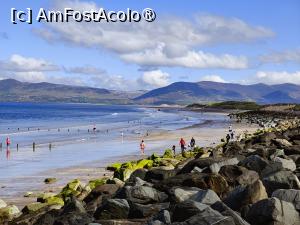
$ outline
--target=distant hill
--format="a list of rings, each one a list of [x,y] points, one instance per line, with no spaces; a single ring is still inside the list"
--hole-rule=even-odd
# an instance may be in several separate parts
[[[138,96],[133,93],[128,93],[113,91],[105,89],[94,88],[77,86],[72,86],[59,84],[45,83],[47,82],[38,83],[34,83],[22,82],[12,79],[7,79],[5,80],[0,80],[0,102],[58,102],[81,103],[120,104],[124,104],[133,103],[130,99],[136,96]]]
[[[203,81],[198,83],[186,82],[177,82],[164,87],[152,90],[134,99],[136,102],[146,104],[187,104],[201,102],[210,102],[233,101],[252,101],[260,103],[300,103],[300,86],[292,84],[269,85],[263,84],[244,85],[231,83],[221,83],[215,82]]]

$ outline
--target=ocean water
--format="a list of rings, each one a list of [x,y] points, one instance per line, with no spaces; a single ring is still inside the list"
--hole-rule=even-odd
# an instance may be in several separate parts
[[[214,121],[209,125],[222,123],[228,119],[223,114],[205,113],[198,113],[185,111],[174,109],[164,109],[160,110],[138,106],[129,106],[115,105],[111,106],[103,105],[81,104],[50,104],[18,103],[0,103],[0,144],[2,141],[2,147],[0,153],[0,179],[10,179],[25,176],[52,169],[61,168],[82,164],[97,160],[104,160],[110,157],[121,157],[122,155],[139,154],[139,141],[148,134],[161,131],[170,131],[180,129],[209,121]],[[156,151],[160,152],[171,144],[167,140],[164,142],[158,142],[154,141],[147,144],[147,148]],[[11,145],[7,147],[4,140],[8,137],[11,139]],[[33,143],[35,143],[35,147],[33,150]]]

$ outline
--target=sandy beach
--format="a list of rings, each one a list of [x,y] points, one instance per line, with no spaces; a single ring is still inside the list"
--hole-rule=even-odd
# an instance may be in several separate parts
[[[75,166],[66,167],[55,169],[47,170],[36,174],[23,177],[16,177],[12,179],[2,179],[0,193],[2,199],[21,208],[27,204],[35,201],[37,193],[50,192],[57,193],[67,183],[71,180],[77,178],[81,180],[84,184],[90,180],[112,175],[112,173],[106,170],[106,166],[114,162],[122,162],[139,159],[150,155],[155,152],[158,153],[162,153],[166,148],[170,148],[172,145],[176,145],[177,150],[179,153],[179,145],[178,147],[179,138],[183,137],[188,143],[192,136],[196,139],[196,144],[202,147],[213,146],[219,143],[221,138],[224,138],[228,129],[230,123],[237,135],[247,131],[251,133],[258,129],[257,125],[252,125],[241,123],[231,123],[231,121],[216,123],[212,121],[205,121],[205,122],[170,131],[163,130],[159,131],[152,131],[148,133],[148,136],[137,137],[131,136],[126,140],[138,144],[141,138],[145,139],[146,147],[146,153],[143,157],[138,150],[130,154],[124,154],[120,156],[113,156],[100,159],[96,159],[87,163],[79,164]],[[43,182],[46,177],[53,177],[57,178],[57,182],[50,184],[46,184]],[[31,192],[33,193],[32,197],[24,197],[25,192]],[[151,142],[151,146],[147,144]]]

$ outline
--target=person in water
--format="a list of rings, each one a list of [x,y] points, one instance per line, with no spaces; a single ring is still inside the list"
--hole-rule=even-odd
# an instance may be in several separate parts
[[[8,136],[6,139],[6,146],[9,147],[11,143],[10,138]]]
[[[144,140],[142,140],[140,144],[140,149],[142,154],[144,154],[145,146]]]
[[[182,154],[183,154],[185,150],[185,146],[186,144],[183,138],[181,138],[179,144],[180,145]]]

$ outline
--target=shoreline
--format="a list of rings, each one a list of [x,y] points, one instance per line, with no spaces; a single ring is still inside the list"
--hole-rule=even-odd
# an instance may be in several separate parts
[[[184,137],[188,142],[190,137],[196,137],[196,141],[200,147],[212,147],[219,143],[220,143],[221,138],[224,138],[226,130],[228,127],[227,121],[211,127],[212,124],[205,121],[204,123],[197,124],[184,128],[172,131],[159,131],[152,133],[147,137],[145,137],[145,141],[157,142],[165,147],[158,147],[154,149],[146,149],[146,156],[142,156],[138,151],[120,156],[113,156],[67,167],[47,170],[30,175],[24,177],[26,178],[17,177],[12,179],[7,179],[7,182],[13,181],[18,182],[23,181],[24,190],[13,190],[12,185],[8,184],[5,188],[0,189],[2,193],[6,190],[15,193],[14,195],[8,194],[4,196],[2,194],[1,198],[9,203],[22,208],[27,204],[34,202],[35,197],[23,197],[26,192],[33,192],[33,196],[37,195],[39,193],[44,193],[49,192],[55,193],[59,191],[71,180],[77,178],[84,182],[87,182],[92,179],[100,179],[106,175],[111,175],[113,174],[105,169],[107,165],[117,162],[123,162],[142,159],[154,153],[162,154],[166,148],[171,147],[171,142],[177,146],[177,152],[179,152],[178,142],[180,137]],[[238,123],[232,122],[237,134],[237,135],[244,132],[249,129],[249,125],[245,123]],[[43,180],[48,177],[54,177],[59,180],[55,183],[50,185],[44,184]],[[254,132],[258,127],[254,125],[250,128],[250,132]],[[133,138],[132,140],[137,140],[137,138]]]

